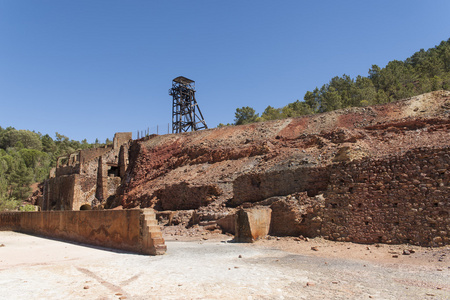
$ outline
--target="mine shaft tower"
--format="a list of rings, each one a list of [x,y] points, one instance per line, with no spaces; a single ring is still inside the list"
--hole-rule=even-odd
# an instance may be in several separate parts
[[[172,119],[172,133],[178,133],[190,131],[195,131],[208,128],[205,122],[199,107],[195,98],[195,81],[189,79],[182,76],[180,76],[172,80],[172,87],[169,91],[169,95],[173,96]]]

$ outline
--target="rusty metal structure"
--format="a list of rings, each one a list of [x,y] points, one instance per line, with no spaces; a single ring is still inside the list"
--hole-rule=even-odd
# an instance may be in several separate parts
[[[195,98],[195,81],[182,76],[180,76],[172,80],[172,87],[169,91],[169,95],[173,96],[172,117],[172,133],[178,133],[190,131],[195,131],[208,128]]]

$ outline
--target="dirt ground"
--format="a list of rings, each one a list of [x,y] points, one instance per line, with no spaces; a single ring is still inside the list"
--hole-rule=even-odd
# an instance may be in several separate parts
[[[383,264],[403,264],[424,266],[437,269],[450,268],[450,246],[434,248],[432,247],[422,247],[411,245],[399,245],[379,244],[369,245],[345,242],[340,242],[330,241],[319,237],[311,239],[300,237],[280,237],[268,236],[267,238],[259,240],[252,244],[247,244],[253,246],[278,249],[287,252],[298,254],[320,257],[343,258],[365,260]],[[194,226],[190,228],[185,228],[182,226],[166,226],[162,227],[166,241],[182,241],[217,240],[232,239],[233,235],[225,235],[206,230],[199,226]]]
[[[450,248],[424,248],[408,246],[364,245],[331,242],[322,239],[298,240],[291,238],[273,238],[250,244],[233,243],[230,236],[206,233],[189,237],[166,235],[168,251],[164,256],[147,256],[80,245],[11,232],[0,232],[0,299],[146,299],[450,299]],[[403,255],[403,250],[414,250],[408,255]]]

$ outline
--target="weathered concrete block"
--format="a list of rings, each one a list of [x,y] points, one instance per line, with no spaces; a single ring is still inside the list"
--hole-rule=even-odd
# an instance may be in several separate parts
[[[235,241],[240,242],[252,242],[267,235],[269,233],[271,220],[271,214],[272,210],[267,207],[254,207],[252,208],[244,209],[240,209],[236,214]]]

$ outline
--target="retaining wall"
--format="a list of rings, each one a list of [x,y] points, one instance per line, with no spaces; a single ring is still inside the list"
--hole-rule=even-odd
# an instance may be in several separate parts
[[[394,156],[381,160],[362,160],[335,166],[331,171],[329,188],[325,194],[325,207],[323,211],[322,236],[329,239],[341,241],[349,241],[361,243],[408,243],[426,246],[440,246],[450,244],[450,147],[437,149],[423,148],[410,151],[401,156]]]
[[[123,250],[145,254],[154,255],[165,254],[166,247],[159,227],[156,220],[155,212],[149,208],[144,210],[101,210],[79,211],[54,211],[32,212],[4,212],[0,213],[0,230],[9,230],[39,235],[41,236],[77,242],[87,244]]]
[[[315,186],[327,185],[323,195],[316,198],[309,198],[304,194],[299,194],[294,197],[278,197],[275,202],[266,200],[258,202],[259,205],[270,205],[272,212],[270,216],[260,215],[268,222],[272,221],[270,235],[302,235],[310,237],[320,236],[332,240],[370,244],[375,243],[400,244],[406,243],[424,246],[442,246],[450,244],[450,146],[441,148],[417,148],[400,155],[386,157],[377,160],[369,158],[336,164],[328,168],[329,174],[320,178],[312,177],[320,181]],[[270,177],[263,173],[261,184],[251,184],[257,175],[244,177],[236,186],[247,189],[255,189],[254,197],[259,197],[267,192],[270,181]],[[304,175],[313,173],[296,171],[274,178],[273,185],[279,184],[278,190],[283,192],[303,188],[300,184],[293,186],[281,183],[280,179],[296,175],[295,179],[302,179]],[[245,218],[238,218],[236,227],[245,226],[249,221]],[[314,185],[306,182],[305,190]]]

